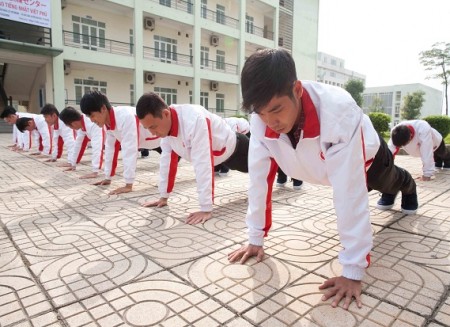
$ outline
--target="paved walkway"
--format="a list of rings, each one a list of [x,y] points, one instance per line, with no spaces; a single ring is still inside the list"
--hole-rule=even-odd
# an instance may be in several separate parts
[[[216,204],[213,219],[201,226],[190,226],[182,223],[187,214],[198,209],[195,180],[191,165],[181,160],[173,196],[169,207],[158,209],[140,207],[139,203],[157,198],[158,154],[151,153],[150,158],[138,160],[137,179],[134,192],[118,196],[108,196],[108,191],[123,184],[121,176],[116,177],[111,187],[96,187],[76,177],[90,171],[88,153],[78,171],[66,174],[54,163],[46,163],[26,155],[6,150],[11,135],[0,135],[0,247],[0,326],[207,326],[434,326],[450,326],[450,172],[439,171],[432,182],[418,182],[420,208],[417,215],[406,216],[399,212],[399,202],[391,211],[381,212],[374,207],[379,195],[373,192],[370,197],[374,243],[371,266],[367,271],[363,286],[363,308],[359,309],[353,303],[349,311],[331,308],[330,301],[322,302],[318,286],[328,277],[341,274],[336,257],[340,249],[330,188],[306,184],[302,191],[293,191],[291,185],[274,191],[274,224],[266,243],[266,259],[257,265],[253,259],[248,265],[228,264],[226,255],[246,241],[245,224],[247,175],[236,172],[216,179]],[[399,156],[397,163],[411,171],[414,176],[420,175],[421,160]]]

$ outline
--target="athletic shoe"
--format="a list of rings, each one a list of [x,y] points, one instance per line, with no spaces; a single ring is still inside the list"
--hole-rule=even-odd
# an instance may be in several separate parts
[[[228,176],[228,172],[219,172],[219,176],[224,177]]]
[[[396,194],[395,195],[384,193],[382,193],[382,195],[380,199],[378,201],[376,207],[381,210],[387,210],[391,209],[394,205]]]
[[[296,190],[301,190],[303,182],[304,181],[293,179],[293,189]]]
[[[287,178],[280,178],[278,175],[276,183],[276,187],[284,187],[287,181]]]
[[[415,193],[411,194],[402,194],[402,199],[401,204],[402,212],[406,214],[411,215],[416,213],[418,208],[418,202],[417,195],[418,194]]]

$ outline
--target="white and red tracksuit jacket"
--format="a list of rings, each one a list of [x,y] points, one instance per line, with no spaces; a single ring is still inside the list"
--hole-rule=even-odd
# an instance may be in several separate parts
[[[34,142],[38,147],[38,149],[42,154],[51,156],[52,150],[52,133],[53,133],[52,129],[45,120],[44,116],[40,114],[37,114],[31,117],[35,123],[36,127],[37,128],[32,131]]]
[[[434,152],[442,142],[442,135],[430,126],[429,123],[423,120],[411,120],[402,122],[397,125],[407,125],[413,137],[409,143],[402,148],[412,156],[421,158],[423,165],[423,176],[430,177],[435,173]],[[391,138],[388,143],[389,148],[395,157],[400,149],[393,144]]]
[[[26,130],[22,133],[18,130],[15,124],[13,126],[13,143],[17,145],[18,148],[23,150],[24,151],[29,151],[31,147],[31,136],[30,132]],[[15,112],[19,119],[20,118],[25,117],[32,118],[36,114],[20,112]]]
[[[245,119],[240,117],[227,117],[229,118],[225,118],[225,120],[232,130],[237,133],[246,134],[250,132],[250,126],[249,122]]]
[[[195,171],[197,185],[197,189],[201,211],[208,212],[212,211],[213,207],[214,175],[214,166],[223,162],[229,158],[235,150],[236,146],[236,135],[227,124],[224,119],[208,111],[201,106],[186,104],[184,105],[170,105],[172,124],[170,134],[161,140],[161,147],[162,151],[160,163],[160,177],[159,188],[160,196],[164,198],[168,198],[173,189],[178,161],[178,156],[192,163]]]
[[[248,193],[249,203],[246,220],[250,244],[262,246],[270,228],[272,219],[271,191],[278,164],[285,173],[293,178],[320,185],[329,185],[333,187],[333,197],[337,218],[337,226],[343,250],[339,253],[339,260],[343,267],[343,276],[352,279],[359,280],[363,277],[365,268],[368,266],[369,254],[372,247],[372,231],[370,221],[366,176],[366,172],[380,145],[380,140],[369,119],[362,111],[348,93],[339,88],[313,82],[303,81],[302,109],[305,114],[305,124],[295,149],[287,134],[278,134],[269,128],[256,113],[251,116],[251,134],[248,159],[249,165],[250,184]]]
[[[80,162],[82,157],[89,142],[91,143],[92,153],[92,160],[91,158],[93,172],[98,172],[102,169],[103,161],[103,149],[105,141],[105,129],[100,127],[94,123],[84,114],[82,114],[81,119],[81,123],[82,127],[77,130],[77,134],[76,139],[74,145],[74,150],[72,153],[72,157],[70,161],[75,163],[74,166]]]
[[[110,126],[106,126],[105,155],[105,165],[104,169],[106,179],[110,179],[115,173],[118,155],[120,148],[122,153],[122,160],[124,168],[123,174],[126,184],[134,183],[138,152],[138,149],[142,148],[149,149],[153,149],[160,146],[160,138],[153,135],[139,123],[136,113],[136,108],[127,106],[118,106],[109,110],[110,120]]]
[[[52,159],[56,160],[57,159],[61,158],[63,150],[64,145],[66,146],[68,163],[74,166],[76,161],[72,161],[73,157],[74,147],[74,143],[76,134],[74,130],[65,125],[62,120],[58,118],[55,124],[52,126],[53,130],[53,140]]]

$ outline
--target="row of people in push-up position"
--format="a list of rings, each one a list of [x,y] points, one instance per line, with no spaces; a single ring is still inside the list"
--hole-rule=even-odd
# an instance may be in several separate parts
[[[405,214],[414,214],[418,208],[416,184],[409,172],[394,165],[392,150],[402,146],[413,155],[421,155],[424,162],[423,180],[429,180],[434,170],[434,164],[449,167],[450,157],[439,134],[423,121],[407,122],[394,129],[389,145],[377,134],[371,122],[347,92],[340,88],[309,81],[297,80],[295,64],[290,54],[284,50],[263,49],[256,52],[246,60],[241,76],[241,84],[244,110],[251,114],[251,137],[236,132],[220,117],[197,105],[167,105],[157,93],[145,93],[135,107],[112,107],[104,94],[95,91],[84,95],[80,103],[82,115],[72,108],[65,108],[59,116],[52,105],[41,110],[48,124],[37,117],[20,117],[15,124],[21,132],[38,128],[43,139],[49,124],[53,125],[56,150],[61,150],[56,138],[72,132],[62,132],[65,125],[78,131],[73,153],[68,155],[69,169],[74,169],[81,155],[80,149],[90,138],[93,149],[93,173],[97,174],[102,162],[101,153],[102,135],[106,132],[105,149],[105,179],[95,184],[104,185],[111,183],[119,148],[122,152],[123,174],[126,184],[110,193],[131,192],[134,179],[138,149],[160,149],[159,199],[142,205],[161,207],[167,205],[169,196],[173,189],[179,156],[192,163],[195,171],[200,207],[200,211],[190,214],[186,221],[190,224],[202,223],[211,218],[213,209],[214,181],[214,169],[220,165],[249,174],[248,207],[246,218],[249,243],[229,254],[229,261],[242,263],[254,255],[259,262],[264,257],[263,241],[272,225],[272,189],[278,167],[298,182],[304,181],[315,184],[332,186],[334,193],[333,199],[337,217],[337,226],[343,249],[339,252],[339,260],[343,267],[342,276],[329,279],[319,288],[326,289],[323,300],[333,297],[332,306],[336,307],[342,299],[346,310],[354,297],[361,308],[361,280],[369,264],[372,238],[367,191],[376,190],[383,194],[376,206],[381,209],[392,209],[397,194],[401,192],[401,208]],[[58,153],[49,160],[56,160]],[[49,155],[49,149],[43,149]]]

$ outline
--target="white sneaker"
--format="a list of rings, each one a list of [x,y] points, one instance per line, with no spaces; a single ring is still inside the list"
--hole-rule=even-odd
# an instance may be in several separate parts
[[[302,189],[302,185],[298,185],[300,186],[293,186],[293,189],[296,190],[301,190]]]
[[[277,187],[285,187],[286,182],[284,183],[278,183],[277,181],[276,186]]]
[[[228,172],[219,172],[219,176],[224,177],[228,176]]]

